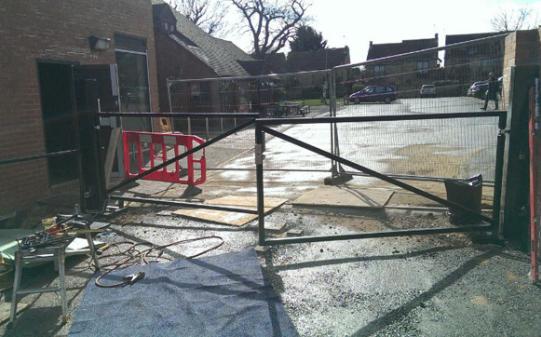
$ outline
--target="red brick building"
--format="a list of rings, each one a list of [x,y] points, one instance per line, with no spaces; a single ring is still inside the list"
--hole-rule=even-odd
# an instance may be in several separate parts
[[[73,114],[75,102],[74,76],[90,73],[98,79],[101,92],[108,97],[101,102],[103,110],[113,109],[139,111],[158,111],[158,103],[154,36],[152,21],[152,7],[149,0],[75,0],[69,1],[19,0],[15,1],[4,1],[0,7],[0,33],[2,44],[0,55],[0,160],[68,149],[73,147],[74,131]],[[36,160],[0,166],[0,215],[11,212],[47,195],[55,185],[64,184],[77,178],[73,173],[75,158],[63,157]],[[148,120],[116,121],[126,128],[151,128]],[[84,65],[105,65],[100,67],[80,67]]]
[[[262,64],[254,59],[231,42],[211,36],[185,17],[160,0],[153,0],[154,24],[156,46],[160,104],[161,111],[170,111],[167,83],[168,79],[175,80],[209,78],[238,77],[246,77],[252,74],[252,68],[261,68]],[[219,81],[191,81],[173,84],[171,103],[173,111],[205,112],[228,111],[237,111],[248,108],[250,99],[241,93],[244,89],[231,82],[229,87]]]

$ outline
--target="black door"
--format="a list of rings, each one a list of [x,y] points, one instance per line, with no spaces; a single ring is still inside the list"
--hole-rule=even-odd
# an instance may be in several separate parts
[[[46,62],[38,62],[38,70],[44,130],[45,149],[47,153],[69,150],[77,148],[76,135],[74,96],[73,69],[73,65],[69,64]],[[78,176],[77,161],[77,155],[68,155],[66,156],[48,158],[48,165],[49,185],[54,185],[76,179]]]
[[[79,132],[81,176],[81,206],[83,211],[101,211],[104,205],[105,195],[104,166],[104,159],[111,128],[105,126],[97,128],[100,124],[99,118],[97,114],[98,110],[117,111],[117,98],[113,89],[110,65],[86,65],[76,67],[74,72],[76,97],[79,127]]]

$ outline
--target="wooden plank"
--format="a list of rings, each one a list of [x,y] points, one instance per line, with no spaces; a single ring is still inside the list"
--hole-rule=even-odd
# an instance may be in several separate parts
[[[186,209],[180,209],[173,212],[174,215],[178,215],[187,217],[192,219],[199,220],[233,226],[239,227],[244,225],[256,219],[258,215],[242,213],[225,211],[214,210],[200,209]]]
[[[110,136],[104,165],[105,179],[106,188],[110,188],[110,180],[112,172],[113,165],[119,142],[120,142],[121,130],[120,128],[113,128]]]
[[[202,209],[183,208],[172,212],[172,215],[184,216],[193,219],[239,227],[257,219],[257,215],[236,212]],[[257,209],[257,200],[256,196],[228,196],[226,197],[218,198],[205,201],[206,204],[241,207],[251,209]],[[287,199],[277,198],[265,198],[265,213],[268,213],[279,207],[287,201]]]
[[[346,207],[375,208],[383,208],[394,192],[392,191],[381,189],[370,189],[342,187],[324,186],[305,193],[291,203],[294,205],[315,206]]]
[[[257,209],[257,196],[227,196],[219,198],[211,199],[204,202],[212,205],[234,206],[246,208]],[[267,197],[264,200],[265,209],[270,208],[275,208],[280,206],[289,200],[288,199]]]

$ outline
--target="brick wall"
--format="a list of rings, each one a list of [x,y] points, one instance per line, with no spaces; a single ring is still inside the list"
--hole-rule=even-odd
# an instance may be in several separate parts
[[[114,33],[124,33],[147,39],[150,89],[153,112],[158,110],[156,69],[151,0],[79,0],[61,1],[39,0],[5,0],[0,7],[0,33],[2,44],[0,51],[0,138],[0,158],[9,158],[45,152],[36,59],[45,59],[75,62],[82,64],[115,64],[114,47],[105,52],[93,52],[89,49],[87,36],[94,35],[113,39]],[[27,206],[33,201],[49,193],[46,160],[40,160],[0,167],[0,214]]]
[[[539,30],[530,30],[526,31],[519,31],[511,33],[506,37],[505,42],[503,92],[503,100],[510,103],[511,91],[511,71],[513,66],[528,66],[541,64],[541,44],[540,42],[541,34]],[[537,215],[541,214],[541,137],[538,133],[537,138],[537,152],[535,160],[535,164],[537,176],[537,202],[536,207],[537,211]],[[528,114],[530,110],[526,108],[523,110],[514,110],[512,114]],[[524,122],[520,127],[527,128],[526,122],[527,116],[522,115]],[[523,153],[527,153],[527,148],[528,144],[524,145]],[[526,83],[526,87],[531,88],[532,83]],[[530,109],[534,107],[533,102],[530,102]],[[524,236],[527,237],[527,230],[525,229]],[[506,176],[504,173],[504,180]],[[510,127],[508,122],[508,128]],[[526,224],[524,228],[527,228]]]
[[[217,77],[217,75],[213,70],[191,53],[177,43],[157,27],[155,35],[157,54],[157,62],[158,84],[160,107],[160,111],[164,112],[169,111],[169,106],[167,88],[167,79],[187,79],[213,77]]]

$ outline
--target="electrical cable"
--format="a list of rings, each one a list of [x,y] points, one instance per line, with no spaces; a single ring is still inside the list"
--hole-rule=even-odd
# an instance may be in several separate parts
[[[107,284],[102,282],[102,278],[114,271],[126,268],[137,263],[146,264],[160,260],[173,260],[172,258],[164,256],[164,250],[169,247],[199,241],[215,239],[220,241],[211,247],[192,255],[186,256],[185,259],[192,259],[200,256],[218,248],[224,244],[224,239],[219,236],[213,235],[203,237],[180,240],[164,245],[156,245],[149,243],[137,243],[130,241],[122,241],[111,243],[99,250],[102,254],[109,249],[116,248],[119,252],[105,255],[100,255],[99,259],[118,257],[125,257],[118,261],[106,264],[100,264],[102,270],[105,269],[95,280],[95,285],[102,288],[112,288],[119,287],[134,283],[144,277],[144,273],[140,272],[132,275],[124,276],[122,281],[117,283]],[[150,246],[149,248],[138,250],[138,246]],[[128,245],[128,248],[121,250],[119,246]],[[153,261],[148,260],[153,259]]]

